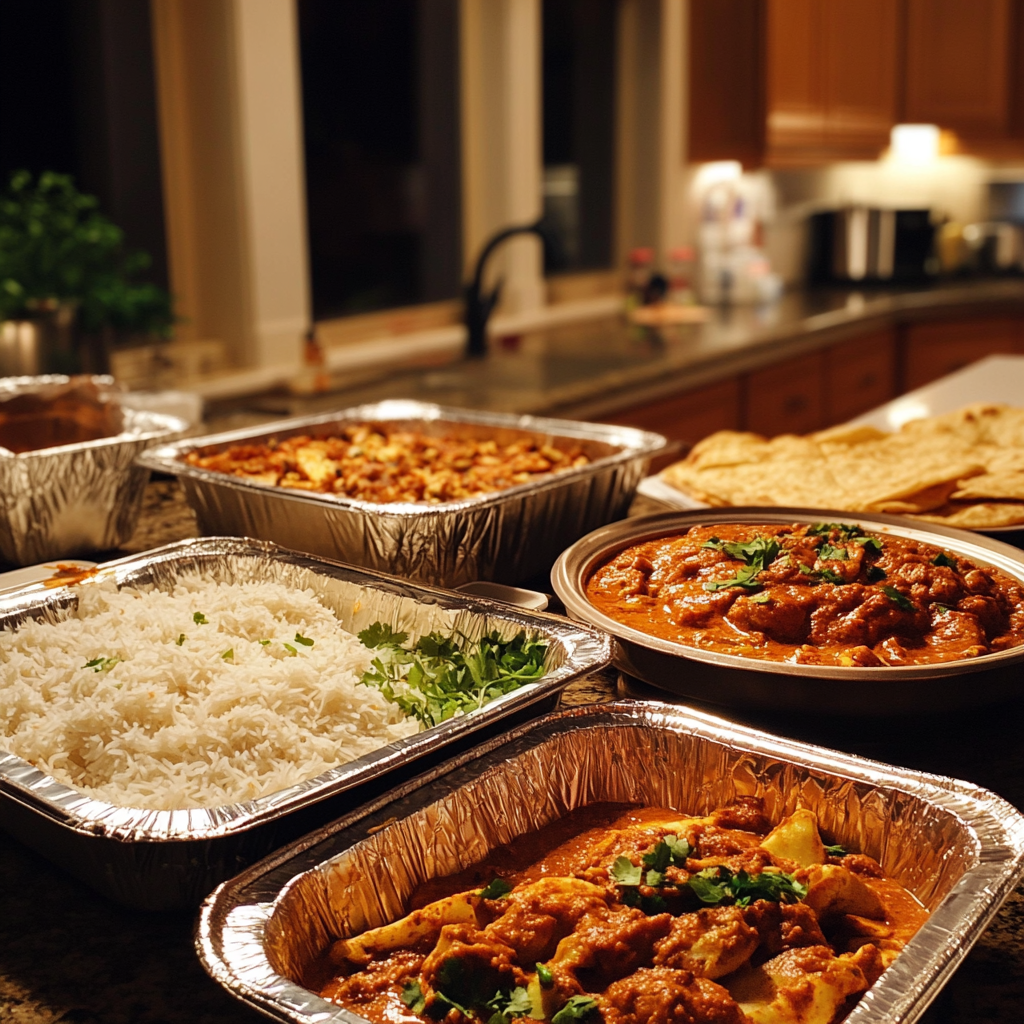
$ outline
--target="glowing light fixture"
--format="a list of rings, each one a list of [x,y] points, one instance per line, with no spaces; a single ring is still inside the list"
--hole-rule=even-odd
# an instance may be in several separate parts
[[[940,128],[931,124],[897,124],[891,130],[891,155],[893,159],[904,163],[923,164],[935,160],[939,154]]]

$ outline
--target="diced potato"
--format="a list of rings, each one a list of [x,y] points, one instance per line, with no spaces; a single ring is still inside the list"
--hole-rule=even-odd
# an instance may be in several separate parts
[[[801,873],[800,877],[809,887],[804,902],[820,916],[826,914],[849,914],[876,920],[884,920],[886,916],[885,908],[878,896],[858,877],[841,865],[813,865]]]
[[[414,947],[424,941],[436,941],[445,925],[475,922],[479,898],[475,892],[467,892],[434,902],[392,923],[367,931],[356,937],[335,942],[330,949],[330,958],[339,963],[347,961],[357,964],[367,964],[375,954],[392,950]]]
[[[760,845],[775,856],[791,860],[804,867],[824,864],[826,859],[824,847],[819,835],[816,815],[808,809],[798,809],[773,829]]]

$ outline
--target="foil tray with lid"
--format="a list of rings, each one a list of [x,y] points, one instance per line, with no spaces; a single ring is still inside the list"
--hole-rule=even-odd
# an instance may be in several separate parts
[[[692,527],[737,524],[787,525],[797,523],[838,522],[855,524],[875,533],[917,540],[998,569],[1024,585],[1024,554],[1019,548],[976,534],[893,515],[799,508],[739,507],[653,514],[608,525],[580,539],[561,554],[552,571],[552,585],[571,617],[616,636],[616,667],[661,689],[697,700],[737,708],[811,710],[823,714],[881,716],[953,709],[1006,699],[1021,692],[1024,646],[955,661],[919,665],[855,666],[825,666],[758,659],[696,647],[647,634],[622,623],[598,610],[586,597],[586,584],[593,572],[627,547],[660,537],[683,533]]]
[[[776,822],[800,806],[812,809],[830,840],[873,857],[931,911],[929,919],[847,1018],[848,1024],[917,1021],[1024,873],[1024,816],[997,795],[968,783],[898,768],[771,735],[698,712],[658,703],[623,702],[562,711],[532,722],[449,763],[448,769],[414,781],[282,850],[219,887],[204,903],[197,931],[197,950],[208,973],[232,994],[276,1020],[298,1024],[361,1021],[358,1015],[321,999],[303,983],[331,941],[400,918],[418,884],[468,868],[494,849],[586,805],[604,801],[665,807],[700,816],[741,796],[762,797],[768,816]]]
[[[548,642],[547,674],[468,715],[456,717],[334,768],[310,780],[252,800],[208,809],[152,810],[118,806],[95,799],[65,785],[0,746],[0,827],[112,899],[144,910],[196,906],[214,886],[283,843],[359,804],[358,791],[387,786],[386,777],[487,727],[498,728],[509,717],[551,707],[561,689],[573,679],[609,664],[612,639],[561,618],[411,583],[380,574],[286,550],[269,543],[227,537],[185,541],[102,565],[83,574],[93,580],[113,579],[117,585],[168,588],[184,575],[203,571],[224,582],[279,582],[299,589],[310,588],[337,616],[343,628],[356,632],[379,620],[415,636],[434,630],[475,638],[496,629],[505,637],[524,630]],[[25,620],[57,621],[68,616],[79,600],[73,588],[40,583],[0,598],[0,629],[14,629]]]
[[[135,531],[149,472],[135,463],[137,455],[155,443],[182,434],[188,425],[177,417],[122,407],[121,431],[113,436],[18,453],[0,447],[0,559],[20,566],[112,548],[128,540]],[[58,393],[82,378],[52,376],[0,378],[0,401],[32,393]],[[84,379],[108,390],[113,383],[111,377],[98,376]],[[117,392],[111,392],[110,401],[117,402]]]
[[[666,445],[664,437],[634,428],[447,408],[411,400],[391,400],[332,413],[286,420],[270,425],[195,438],[151,449],[140,458],[141,465],[178,476],[203,533],[249,536],[448,588],[480,579],[515,584],[546,571],[562,549],[590,530],[624,516],[651,457]],[[183,459],[189,452],[222,450],[234,444],[261,444],[303,434],[325,437],[356,421],[396,425],[433,436],[449,435],[507,443],[528,438],[562,449],[580,447],[591,463],[483,496],[431,505],[406,503],[376,504],[338,495],[281,488],[190,465]]]

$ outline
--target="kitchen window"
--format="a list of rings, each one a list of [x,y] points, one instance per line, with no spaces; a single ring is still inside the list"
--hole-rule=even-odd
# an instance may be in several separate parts
[[[462,271],[459,114],[458,1],[448,0],[298,0],[308,230],[313,314],[316,320],[456,298],[460,291]]]

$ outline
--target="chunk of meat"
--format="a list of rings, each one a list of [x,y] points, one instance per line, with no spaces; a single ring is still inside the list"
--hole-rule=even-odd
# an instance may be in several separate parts
[[[551,967],[574,975],[587,991],[600,991],[612,982],[652,962],[655,944],[669,933],[673,920],[670,914],[646,915],[636,908],[626,907],[614,911],[587,914],[580,920],[575,931],[560,942],[550,963]]]
[[[464,1006],[482,1005],[499,989],[507,990],[526,983],[526,973],[517,965],[515,950],[482,933],[471,925],[448,925],[443,928],[436,947],[423,961],[421,975],[433,993],[438,991]]]
[[[856,961],[847,955],[836,957],[826,945],[787,950],[760,966],[741,969],[726,984],[729,993],[752,1024],[830,1024],[838,1009],[848,996],[865,990],[868,984],[865,974]]]
[[[811,618],[816,606],[815,594],[806,587],[794,586],[781,586],[774,589],[768,599],[763,603],[745,595],[737,597],[725,617],[736,628],[745,632],[757,632],[776,640],[788,643],[804,643],[810,632]]]
[[[657,967],[644,969],[611,985],[597,1000],[605,1024],[748,1024],[747,1019],[726,990],[712,981],[692,975],[689,971]]]
[[[747,961],[759,944],[758,930],[747,922],[743,909],[733,906],[700,909],[697,913],[684,914],[674,919],[669,934],[654,946],[654,965],[688,970],[699,976],[714,979],[732,973]]]
[[[822,932],[816,916],[812,910],[803,903],[783,904],[758,899],[744,910],[745,919],[757,932],[760,946],[771,957],[789,949],[828,944]]]

